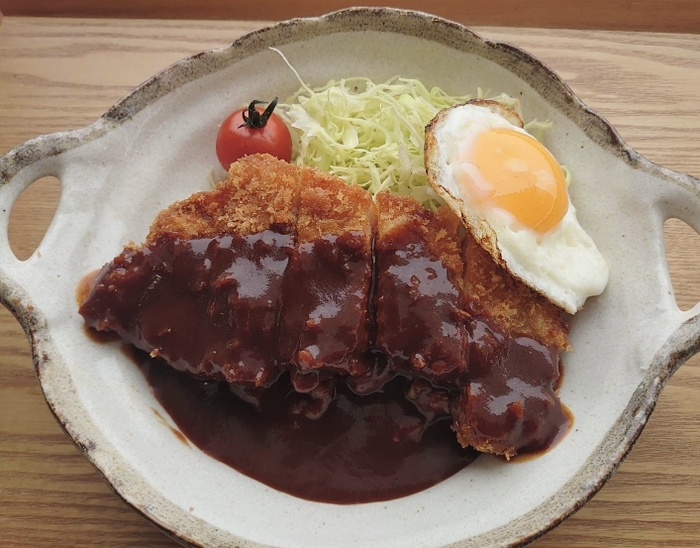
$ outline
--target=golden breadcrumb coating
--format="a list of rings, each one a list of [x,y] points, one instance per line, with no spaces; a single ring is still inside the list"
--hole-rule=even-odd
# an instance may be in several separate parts
[[[559,308],[515,278],[495,263],[490,255],[469,235],[465,242],[464,258],[466,265],[464,276],[464,292],[473,313],[489,316],[508,333],[531,337],[545,344],[552,344],[559,350],[571,350],[568,338],[569,327],[565,315]]]
[[[297,226],[299,243],[310,242],[328,234],[340,234],[351,231],[364,231],[367,248],[371,245],[371,213],[373,206],[371,195],[360,187],[349,185],[336,176],[311,168],[301,168],[301,186],[298,222]]]
[[[200,192],[161,211],[152,223],[147,243],[165,235],[187,239],[210,237],[226,234],[249,235],[274,227],[282,232],[293,232],[296,221],[298,197],[301,179],[301,168],[265,154],[244,157],[231,165],[227,178],[212,190]]]
[[[462,236],[463,232],[459,218],[446,207],[441,207],[436,214],[426,209],[412,197],[395,195],[386,191],[378,194],[375,198],[378,211],[378,233],[385,235],[391,235],[392,231],[410,226],[419,233],[420,238],[424,240],[430,254],[437,258],[440,258],[457,284],[462,276],[463,267],[461,254]]]

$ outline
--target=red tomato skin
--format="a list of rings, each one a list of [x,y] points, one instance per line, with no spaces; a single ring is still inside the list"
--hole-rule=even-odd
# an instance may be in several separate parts
[[[290,132],[286,125],[279,116],[274,113],[270,116],[264,128],[253,128],[246,126],[238,127],[245,123],[241,114],[248,109],[244,108],[236,111],[229,115],[220,126],[216,141],[216,151],[219,161],[224,169],[228,170],[231,164],[244,156],[259,153],[267,153],[280,159],[289,162],[292,154],[292,144]],[[257,109],[262,113],[264,109]]]

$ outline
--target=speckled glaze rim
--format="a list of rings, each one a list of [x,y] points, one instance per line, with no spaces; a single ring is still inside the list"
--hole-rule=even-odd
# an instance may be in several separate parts
[[[177,62],[153,77],[120,101],[93,124],[83,129],[37,137],[15,148],[0,159],[0,193],[23,168],[45,158],[55,156],[96,139],[120,125],[144,108],[186,83],[202,77],[268,47],[301,41],[308,37],[351,31],[373,31],[402,34],[430,40],[460,51],[469,51],[503,66],[527,82],[551,104],[582,129],[589,138],[632,167],[679,186],[700,198],[700,180],[655,165],[630,148],[608,122],[583,104],[567,85],[548,67],[521,49],[505,43],[485,40],[459,24],[424,13],[386,8],[351,8],[319,17],[286,21],[247,34],[225,48],[203,52]],[[441,548],[464,548],[472,546],[523,546],[537,539],[582,507],[608,480],[630,451],[644,427],[666,382],[682,363],[700,349],[700,316],[694,316],[680,326],[658,351],[624,412],[576,475],[554,495],[529,513],[479,536],[464,540]],[[49,407],[64,430],[117,494],[169,536],[186,546],[235,545],[246,547],[270,548],[216,530],[203,520],[188,515],[161,496],[151,492],[141,477],[130,477],[128,482],[105,466],[119,458],[115,453],[99,459],[93,453],[103,440],[99,428],[87,418],[81,423],[67,421],[62,410],[66,402],[60,395],[71,391],[70,381],[47,379],[46,366],[58,359],[44,317],[34,309],[28,295],[0,267],[0,301],[16,316],[30,340],[35,368]],[[137,474],[128,468],[123,474]]]

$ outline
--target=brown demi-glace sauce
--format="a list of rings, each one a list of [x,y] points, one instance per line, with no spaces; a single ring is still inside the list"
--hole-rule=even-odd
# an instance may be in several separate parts
[[[408,287],[402,306],[411,312],[397,329],[401,329],[400,339],[409,345],[431,333],[432,366],[423,376],[419,367],[401,365],[401,356],[387,354],[371,340],[362,358],[342,356],[342,349],[331,349],[338,357],[338,375],[324,369],[320,378],[310,380],[309,390],[296,376],[310,374],[280,361],[274,349],[278,338],[284,288],[283,273],[291,251],[288,236],[268,231],[250,236],[158,241],[140,250],[127,250],[102,271],[80,310],[89,326],[117,331],[123,339],[170,363],[134,350],[136,359],[158,400],[189,440],[213,457],[274,488],[306,499],[343,504],[386,500],[414,493],[446,479],[473,461],[477,453],[459,446],[452,431],[470,425],[464,439],[519,447],[519,454],[548,447],[567,431],[572,419],[553,392],[559,376],[558,352],[531,339],[507,336],[486,318],[452,314],[460,299],[450,288],[451,282],[430,257],[421,257],[422,247],[411,244],[411,259],[386,264],[385,271],[395,276],[393,284]],[[441,332],[451,339],[454,326],[464,331],[466,371],[459,372],[452,357],[461,352],[439,342]],[[329,298],[334,291],[344,291],[342,283],[324,285],[324,324],[330,329],[350,332],[342,318],[333,318],[326,303],[347,301]],[[433,312],[421,292],[422,286],[440,302]],[[315,251],[320,258],[335,253],[323,243]],[[315,343],[308,337],[301,343],[308,348]],[[352,278],[355,266],[343,269]],[[317,412],[308,412],[309,405],[317,403]],[[415,292],[415,306],[406,299]]]

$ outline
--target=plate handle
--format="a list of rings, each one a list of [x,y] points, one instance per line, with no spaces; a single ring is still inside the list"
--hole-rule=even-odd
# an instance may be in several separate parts
[[[34,255],[25,261],[20,261],[13,252],[10,245],[8,232],[10,213],[15,202],[22,192],[38,179],[47,176],[56,176],[61,182],[61,196],[63,192],[63,186],[62,177],[65,165],[62,153],[68,150],[68,133],[56,133],[35,138],[17,147],[0,158],[0,284],[3,279],[12,279],[12,274],[21,268],[23,264],[31,262]],[[54,217],[60,213],[60,199]]]
[[[687,224],[700,234],[700,180],[687,175],[660,168],[664,172],[659,183],[664,190],[660,194],[656,205],[661,213],[661,224],[671,218],[675,218]],[[677,349],[687,359],[695,353],[700,350],[700,302],[687,311],[677,311],[678,324],[668,340],[672,347]],[[669,178],[673,180],[669,185]]]

